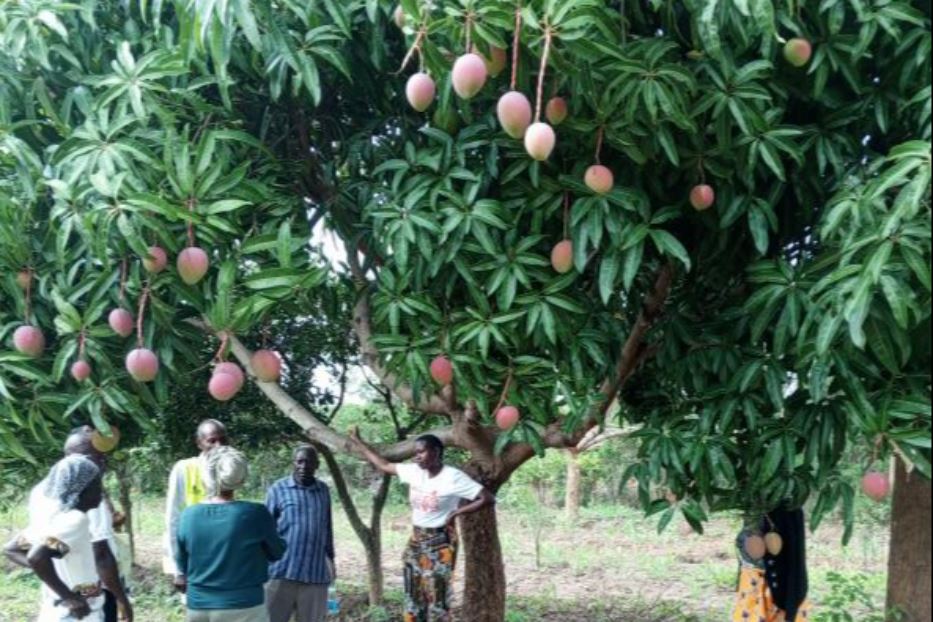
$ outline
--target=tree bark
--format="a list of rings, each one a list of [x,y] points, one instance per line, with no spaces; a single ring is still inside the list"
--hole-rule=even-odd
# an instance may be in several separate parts
[[[505,617],[506,579],[497,521],[496,511],[493,506],[460,520],[463,568],[465,573],[465,584],[463,596],[463,608],[457,619],[461,622],[503,622]]]
[[[311,440],[329,469],[338,497],[352,527],[363,546],[367,560],[369,593],[369,605],[374,606],[382,605],[384,598],[384,574],[382,566],[382,541],[381,520],[388,497],[391,481],[391,476],[383,476],[378,490],[374,497],[369,525],[365,524],[352,497],[346,480],[333,452],[326,446]]]
[[[574,521],[578,518],[581,504],[581,496],[582,474],[578,453],[572,449],[567,452],[567,461],[565,489],[565,502],[564,507],[566,516],[569,520]]]
[[[368,581],[368,592],[369,604],[373,607],[380,606],[384,601],[384,572],[382,562],[382,543],[380,534],[374,534],[364,542],[367,563]]]
[[[909,473],[899,460],[896,472],[892,518],[887,603],[887,608],[891,621],[910,622],[930,622],[933,618],[931,611],[931,514],[931,484],[918,472]],[[900,612],[904,617],[897,617],[893,612]]]
[[[119,501],[121,507],[121,511],[124,515],[124,529],[128,536],[130,551],[130,558],[135,564],[136,555],[133,506],[131,493],[132,485],[129,472],[129,463],[125,461],[118,465],[115,471],[118,482]],[[127,568],[121,571],[129,577],[131,569]]]
[[[369,601],[371,606],[377,606],[384,603],[384,572],[382,564],[382,518],[384,509],[388,499],[392,478],[387,475],[383,475],[378,492],[374,496],[369,528],[369,542],[366,547],[367,560],[369,575]]]

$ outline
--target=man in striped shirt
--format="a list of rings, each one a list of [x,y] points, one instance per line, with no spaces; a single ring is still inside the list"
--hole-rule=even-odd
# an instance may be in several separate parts
[[[329,488],[315,477],[319,464],[318,454],[312,447],[302,446],[295,450],[293,457],[293,474],[273,484],[267,492],[266,504],[276,523],[279,535],[287,542],[284,558],[269,565],[270,580],[266,587],[266,600],[271,622],[288,622],[294,612],[297,622],[324,622],[327,615],[328,587],[335,577],[335,555],[331,501]]]

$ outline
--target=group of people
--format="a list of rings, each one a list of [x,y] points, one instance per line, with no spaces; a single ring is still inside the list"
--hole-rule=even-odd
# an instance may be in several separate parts
[[[328,591],[336,576],[332,506],[329,487],[316,477],[320,458],[312,446],[301,446],[294,450],[291,474],[277,481],[267,490],[265,504],[239,500],[237,494],[247,482],[249,470],[245,455],[229,445],[225,426],[214,419],[200,423],[194,436],[200,455],[177,463],[171,471],[167,497],[164,566],[187,609],[187,622],[290,622],[323,622],[327,615]],[[134,610],[123,583],[129,568],[118,568],[111,509],[105,498],[102,481],[107,464],[106,455],[94,448],[92,427],[85,426],[74,429],[66,439],[63,457],[31,492],[28,503],[29,525],[5,547],[6,556],[14,562],[31,569],[42,582],[39,622],[134,622]],[[416,440],[413,464],[390,463],[364,442],[355,429],[349,436],[359,452],[380,472],[397,477],[409,487],[414,530],[403,557],[405,600],[403,622],[446,622],[450,621],[451,583],[457,559],[457,517],[495,505],[493,493],[460,470],[444,465],[444,444],[430,434]],[[738,540],[741,569],[735,622],[803,622],[809,618],[803,511],[780,510],[769,515],[770,526],[785,538],[782,553],[755,560],[746,555],[743,538],[754,531],[743,531]]]
[[[290,622],[323,622],[327,615],[328,589],[336,577],[335,549],[331,497],[328,486],[316,478],[320,458],[312,446],[300,446],[293,452],[292,473],[272,484],[263,504],[237,499],[249,476],[248,462],[243,453],[230,446],[224,424],[208,419],[198,426],[195,436],[199,456],[178,462],[171,471],[167,495],[164,567],[187,609],[187,622]],[[65,442],[65,455],[30,493],[28,526],[5,547],[5,555],[15,563],[32,569],[43,584],[38,622],[132,622],[135,615],[122,578],[130,569],[117,567],[111,512],[104,498],[102,479],[107,465],[106,455],[96,450],[92,441],[93,429],[85,425],[72,431]],[[409,486],[414,530],[404,556],[405,622],[446,622],[450,619],[451,581],[457,556],[456,518],[495,504],[493,493],[461,471],[444,464],[444,444],[432,435],[417,438],[413,465],[387,462],[353,431],[350,436],[358,451],[383,473],[394,475]]]

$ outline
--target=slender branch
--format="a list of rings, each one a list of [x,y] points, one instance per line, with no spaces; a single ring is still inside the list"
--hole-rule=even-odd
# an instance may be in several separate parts
[[[493,412],[494,413],[498,412],[505,402],[507,398],[509,390],[511,386],[513,378],[513,369],[510,367],[505,384],[498,403]]]
[[[127,260],[125,256],[121,262],[121,269],[119,287],[119,293],[118,297],[120,306],[125,307],[125,295],[127,276]]]
[[[348,373],[348,363],[345,359],[342,363],[342,369],[339,384],[340,388],[338,400],[325,419],[327,424],[331,425],[344,404],[346,393]]]
[[[26,323],[28,324],[30,320],[31,310],[31,303],[32,287],[33,273],[31,268],[27,268],[28,275],[26,281],[24,304],[24,318]]]
[[[188,246],[191,247],[195,246],[195,237],[193,216],[196,200],[192,197],[187,200],[187,207],[189,212],[189,216],[187,226],[187,230]]]
[[[569,239],[569,231],[570,209],[570,196],[569,192],[564,192],[563,217],[563,239]]]
[[[311,443],[325,461],[331,474],[333,482],[342,506],[353,529],[361,540],[368,541],[372,534],[369,528],[363,521],[356,505],[350,492],[348,484],[341,468],[333,452],[329,447],[311,439]]]
[[[605,126],[600,126],[597,136],[597,141],[595,151],[595,162],[600,165],[601,162],[601,151],[604,139],[604,134]]]
[[[472,30],[474,17],[474,13],[470,9],[466,14],[466,34],[466,53],[470,53],[472,49]]]
[[[539,122],[541,118],[543,95],[543,89],[547,66],[551,45],[553,32],[548,24],[545,30],[545,41],[539,70],[537,90],[537,97],[535,115],[535,121]]]
[[[400,68],[396,71],[394,75],[400,75],[405,69],[415,53],[419,55],[420,62],[423,64],[421,49],[422,44],[427,35],[427,31],[426,27],[422,27],[419,31],[413,44],[402,61]]]
[[[387,475],[383,475],[380,484],[379,488],[374,498],[371,513],[371,533],[375,534],[380,529],[381,523],[381,517],[388,498],[391,487],[392,476]]]
[[[145,309],[149,294],[149,286],[148,282],[143,289],[138,308],[137,323],[137,343],[139,348],[143,348],[143,324]]]
[[[519,63],[520,59],[520,33],[522,22],[522,10],[521,1],[516,5],[515,18],[515,30],[513,38],[512,65],[511,72],[510,91],[516,90]]]
[[[594,427],[576,446],[576,451],[580,453],[591,450],[613,439],[627,437],[631,434],[631,430],[617,428],[600,431],[599,428]]]

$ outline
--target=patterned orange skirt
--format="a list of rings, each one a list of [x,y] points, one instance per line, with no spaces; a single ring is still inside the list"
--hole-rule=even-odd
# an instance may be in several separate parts
[[[785,612],[776,607],[763,569],[744,567],[741,571],[737,601],[732,620],[734,622],[786,622]],[[799,609],[795,622],[808,622],[811,618],[810,606],[808,602],[804,602]]]

